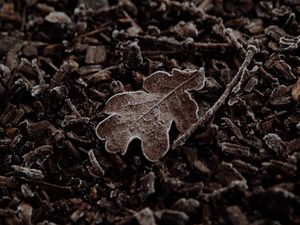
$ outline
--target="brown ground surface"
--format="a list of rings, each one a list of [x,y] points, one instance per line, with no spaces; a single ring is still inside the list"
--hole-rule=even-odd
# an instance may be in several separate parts
[[[159,0],[77,0],[1,0],[0,5],[0,224],[118,224],[163,225],[232,224],[237,225],[300,224],[300,111],[299,107],[300,91],[300,22],[300,0],[286,0],[261,1],[253,0],[195,0],[191,1]],[[95,136],[95,126],[107,116],[101,111],[108,98],[119,91],[120,86],[111,86],[112,81],[120,80],[126,91],[139,90],[142,86],[143,78],[158,70],[170,71],[174,68],[193,69],[205,68],[207,80],[204,89],[192,93],[199,106],[201,115],[217,101],[240,67],[249,44],[256,45],[259,49],[241,82],[239,90],[231,95],[206,127],[196,131],[183,146],[169,152],[157,163],[148,162],[143,155],[138,141],[132,142],[126,155],[110,154],[105,151],[103,142]],[[177,134],[175,125],[171,131],[173,141]]]

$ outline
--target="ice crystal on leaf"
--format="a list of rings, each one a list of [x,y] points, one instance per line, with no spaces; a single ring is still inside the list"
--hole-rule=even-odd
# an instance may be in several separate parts
[[[151,161],[156,161],[166,154],[170,147],[169,132],[173,120],[179,132],[183,133],[190,129],[192,125],[198,121],[198,107],[188,91],[202,89],[205,83],[204,68],[199,70],[185,70],[173,69],[171,74],[162,71],[158,71],[152,74],[145,79],[143,85],[144,91],[138,91],[124,92],[114,95],[108,100],[104,109],[104,113],[109,114],[109,117],[99,123],[96,129],[96,134],[101,140],[105,140],[105,147],[108,152],[115,153],[120,152],[125,155],[129,144],[134,138],[141,139],[142,150],[146,158]]]

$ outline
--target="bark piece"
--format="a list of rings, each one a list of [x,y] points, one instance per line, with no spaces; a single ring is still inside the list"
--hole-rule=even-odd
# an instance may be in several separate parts
[[[229,206],[231,207],[227,207],[226,210],[228,214],[231,224],[236,225],[248,225],[249,223],[249,222],[246,216],[241,210],[238,206]]]
[[[148,208],[146,208],[142,210],[134,215],[140,225],[156,225],[156,224],[153,211],[150,209]]]
[[[295,101],[299,101],[300,99],[300,78],[298,78],[293,87],[292,92],[292,96],[294,100]]]
[[[95,64],[100,63],[105,61],[106,57],[106,51],[105,47],[101,46],[88,46],[87,49],[85,61],[88,64]]]

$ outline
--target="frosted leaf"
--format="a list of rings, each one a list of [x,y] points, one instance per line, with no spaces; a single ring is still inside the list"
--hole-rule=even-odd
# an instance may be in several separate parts
[[[173,69],[172,75],[166,72],[158,71],[152,74],[144,80],[143,87],[145,91],[122,92],[113,96],[107,101],[104,112],[111,116],[100,122],[96,128],[96,134],[102,140],[106,140],[105,147],[108,152],[115,153],[120,152],[125,155],[129,144],[134,138],[141,139],[142,149],[144,154],[147,159],[151,161],[156,161],[166,154],[170,146],[169,139],[169,132],[172,122],[174,121],[179,132],[184,133],[194,124],[198,121],[198,107],[195,101],[191,97],[189,90],[197,90],[202,89],[205,83],[204,68],[192,71]]]

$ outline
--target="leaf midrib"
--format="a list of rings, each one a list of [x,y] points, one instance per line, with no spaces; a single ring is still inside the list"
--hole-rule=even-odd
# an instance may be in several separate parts
[[[160,105],[162,103],[174,93],[180,88],[187,83],[196,77],[201,75],[201,72],[199,71],[197,71],[197,73],[186,80],[180,84],[172,90],[167,94],[159,101],[147,111],[139,117],[136,121],[137,122],[149,113],[154,109]],[[185,89],[184,93],[186,91]],[[136,124],[135,122],[134,126]]]

